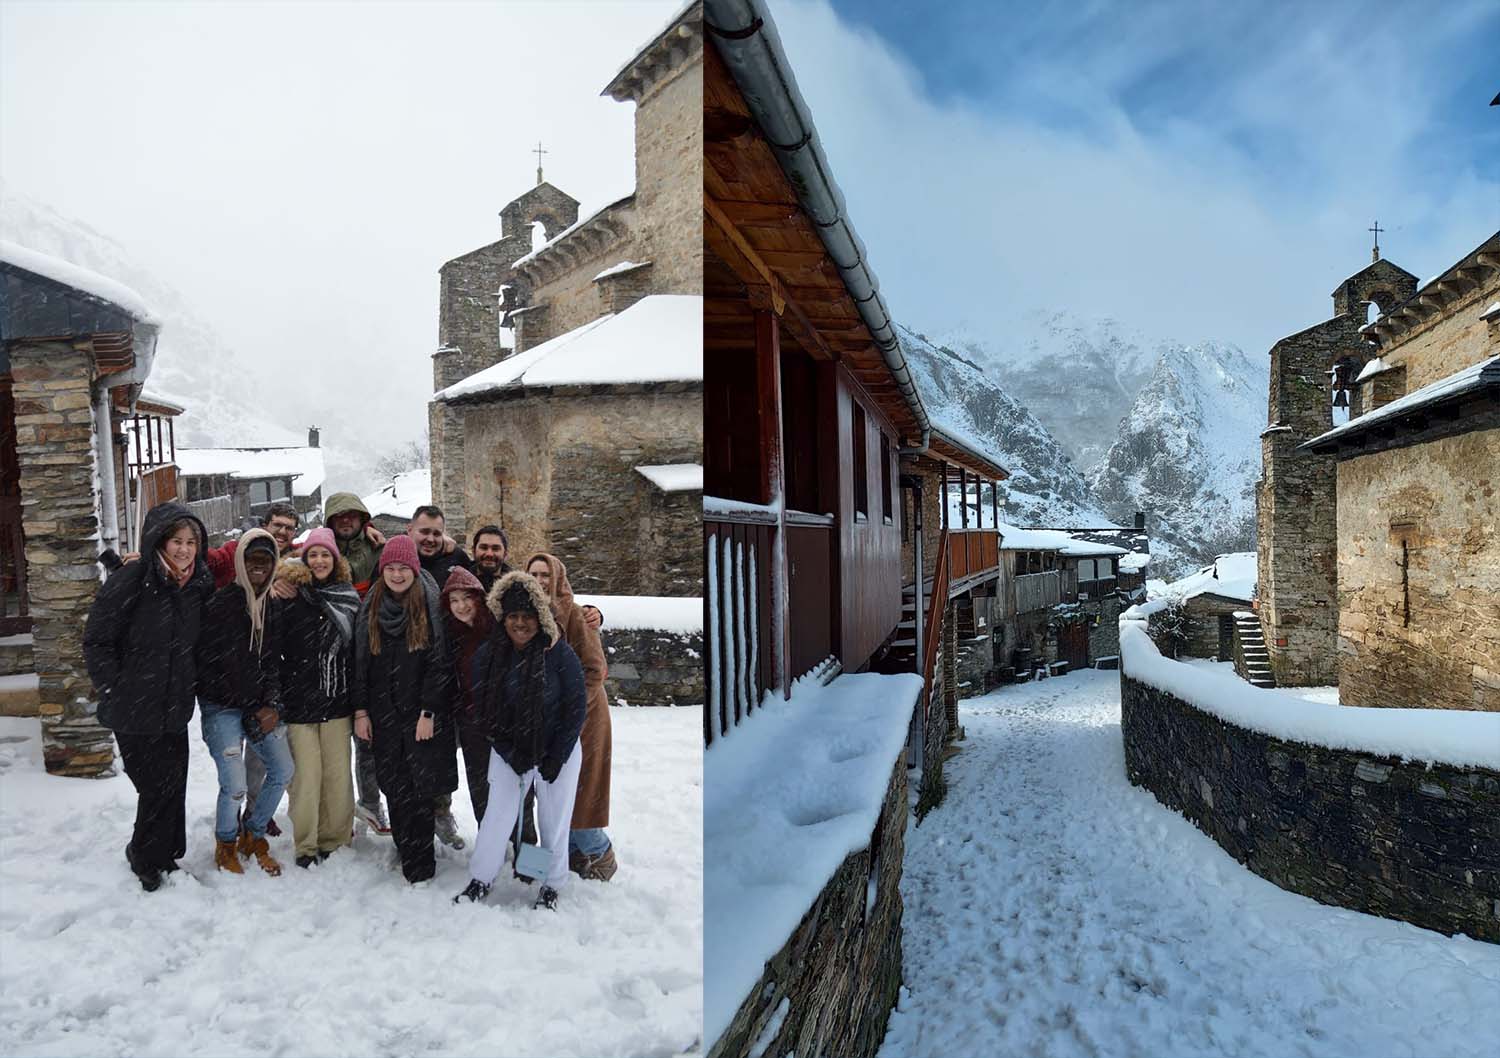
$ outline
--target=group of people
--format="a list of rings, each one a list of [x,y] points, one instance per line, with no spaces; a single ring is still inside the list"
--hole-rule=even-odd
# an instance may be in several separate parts
[[[99,697],[99,721],[113,730],[139,804],[125,859],[145,890],[153,892],[184,854],[188,731],[195,704],[220,783],[214,825],[216,868],[240,875],[251,858],[270,876],[282,873],[267,840],[280,834],[273,815],[287,794],[296,866],[309,869],[352,841],[356,819],[374,833],[392,836],[405,879],[420,884],[436,873],[435,841],[464,848],[451,807],[460,753],[478,831],[467,887],[453,899],[483,900],[513,846],[518,876],[522,847],[539,844],[544,852],[528,858],[542,883],[535,906],[553,908],[571,873],[606,882],[618,868],[608,828],[611,741],[600,611],[575,603],[564,562],[544,552],[512,570],[504,530],[488,524],[472,534],[473,557],[446,534],[442,510],[429,505],[416,510],[404,534],[385,539],[356,495],[340,492],[325,504],[325,523],[295,545],[300,515],[290,504],[272,503],[261,525],[219,548],[208,549],[204,525],[179,503],[158,505],[143,520],[141,552],[113,571],[95,598],[84,633],[84,658]]]

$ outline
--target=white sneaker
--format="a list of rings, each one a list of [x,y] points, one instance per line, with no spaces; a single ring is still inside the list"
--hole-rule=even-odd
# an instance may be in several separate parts
[[[376,835],[389,837],[391,833],[390,825],[387,820],[383,805],[378,803],[373,809],[362,804],[356,803],[355,810],[355,820]]]

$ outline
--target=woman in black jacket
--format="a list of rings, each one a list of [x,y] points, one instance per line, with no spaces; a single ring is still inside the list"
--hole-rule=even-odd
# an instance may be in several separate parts
[[[474,656],[472,693],[492,725],[488,803],[470,864],[471,883],[454,900],[482,901],[503,864],[506,843],[514,828],[519,806],[529,786],[536,788],[539,837],[551,859],[535,906],[553,909],[569,877],[569,831],[582,755],[578,739],[588,710],[582,665],[557,628],[547,596],[535,578],[517,570],[503,575],[491,589],[487,604],[502,623]]]
[[[114,731],[126,773],[138,792],[138,805],[132,837],[125,850],[127,860],[146,892],[159,888],[162,871],[172,872],[185,851],[185,796],[188,768],[188,724],[193,715],[196,678],[194,655],[203,605],[213,589],[213,579],[201,555],[206,535],[202,523],[180,504],[170,503],[151,508],[142,524],[142,560],[121,567],[98,589],[82,636],[85,662],[99,699],[98,721]]]
[[[434,798],[457,788],[456,750],[451,719],[451,670],[437,585],[421,571],[414,543],[405,535],[389,539],[379,559],[378,574],[355,620],[353,704],[356,737],[371,740],[378,781],[388,800],[392,832],[406,879],[414,884],[431,878],[435,872],[434,839]]]
[[[333,532],[324,526],[310,532],[299,560],[284,561],[277,578],[297,588],[295,597],[278,602],[280,628],[282,709],[296,770],[288,792],[297,866],[305,868],[328,857],[334,849],[349,845],[355,812],[351,770],[352,703],[350,681],[354,624],[360,600],[353,586],[349,563],[340,555]]]

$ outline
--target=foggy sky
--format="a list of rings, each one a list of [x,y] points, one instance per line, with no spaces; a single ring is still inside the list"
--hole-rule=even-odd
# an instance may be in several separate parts
[[[678,0],[580,3],[44,3],[7,0],[0,4],[0,177],[13,188],[111,236],[186,300],[242,358],[255,359],[266,387],[249,397],[290,428],[324,424],[326,445],[354,440],[326,429],[356,419],[371,450],[393,449],[424,430],[437,339],[438,269],[443,262],[499,238],[499,208],[535,183],[536,156],[528,151],[541,138],[546,178],[592,209],[633,187],[633,106],[599,96],[612,75],[676,11]]]

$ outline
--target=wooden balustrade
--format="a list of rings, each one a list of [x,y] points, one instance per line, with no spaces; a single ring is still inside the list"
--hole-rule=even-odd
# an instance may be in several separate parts
[[[727,735],[757,708],[767,687],[774,684],[774,646],[771,626],[772,602],[771,595],[774,525],[755,520],[721,519],[705,515],[704,533],[706,632],[704,737],[706,746]]]

